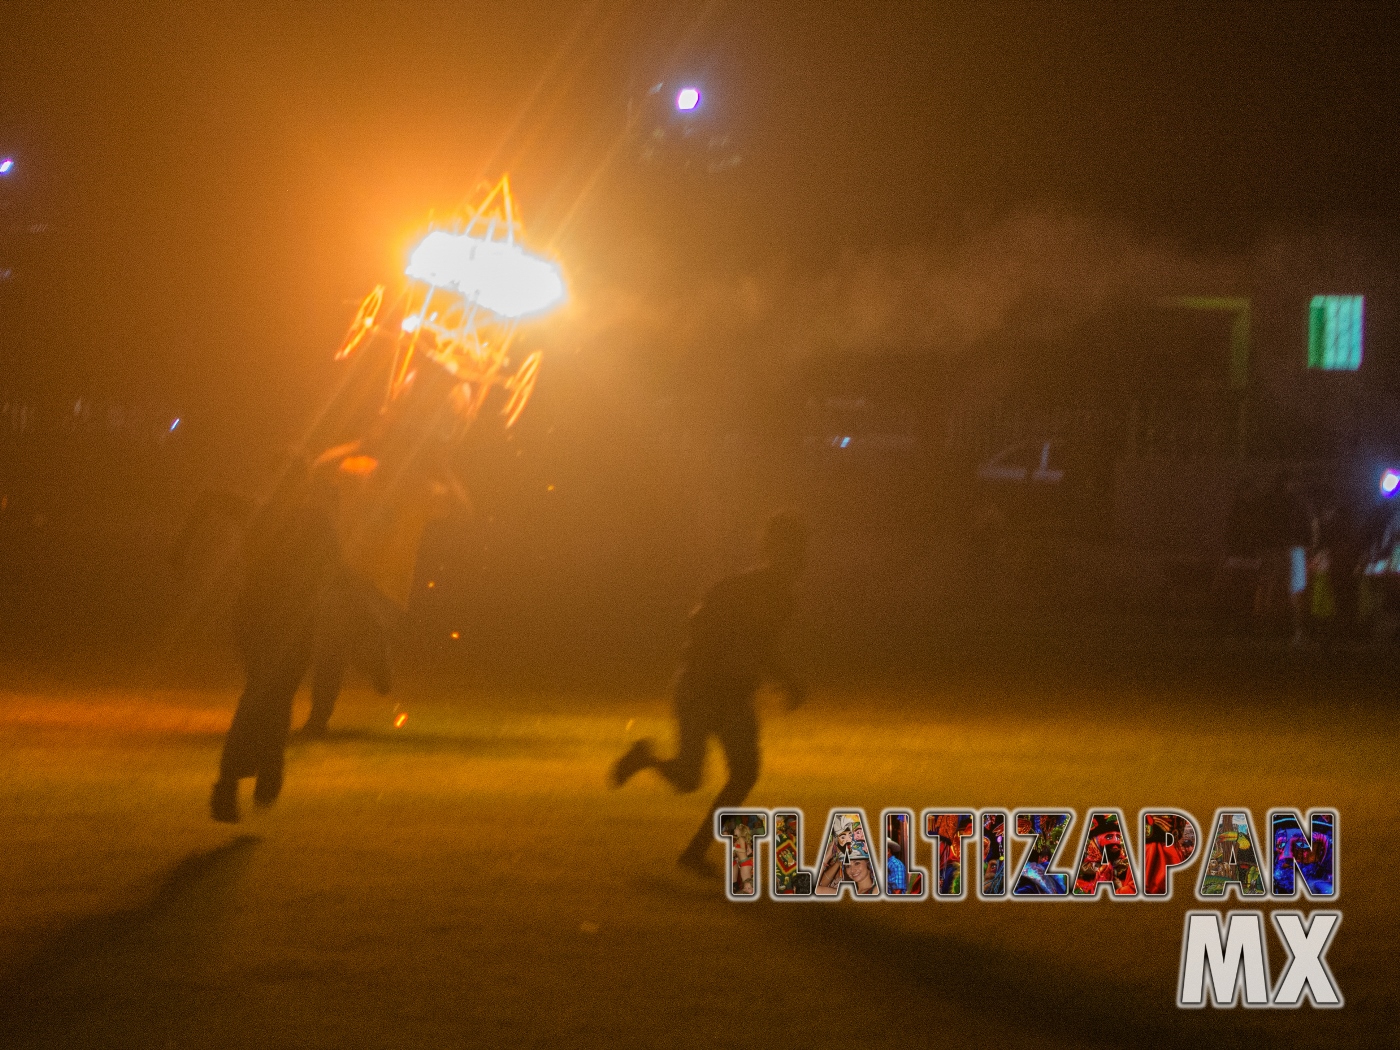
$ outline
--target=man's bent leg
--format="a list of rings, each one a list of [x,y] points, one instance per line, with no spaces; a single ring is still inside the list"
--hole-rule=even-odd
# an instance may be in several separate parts
[[[261,730],[270,666],[265,646],[252,646],[245,654],[246,681],[222,749],[219,774],[211,792],[211,814],[216,821],[235,824],[239,819],[237,800],[238,783],[241,778],[256,774],[259,763]]]
[[[293,700],[313,656],[313,641],[310,623],[292,627],[281,649],[276,667],[268,683],[259,726],[257,779],[254,792],[255,802],[269,806],[279,795],[282,787],[286,745],[290,729]]]
[[[327,646],[318,651],[313,669],[311,697],[312,703],[311,710],[302,731],[311,737],[325,734],[342,686],[347,660],[345,654],[338,648]]]
[[[240,698],[221,753],[219,776],[220,781],[234,781],[256,773],[255,734],[254,726],[258,684],[250,678]]]
[[[245,687],[240,697],[222,750],[219,776],[220,782],[233,781],[256,774],[258,760],[260,728],[269,685],[275,670],[275,643],[258,636],[248,643],[244,653],[245,673]]]
[[[674,695],[674,706],[678,735],[677,753],[673,758],[655,763],[657,770],[678,792],[687,793],[694,791],[701,781],[708,737],[713,728],[713,713],[717,699],[683,672],[677,682]]]
[[[725,751],[728,779],[713,801],[704,819],[682,855],[681,863],[693,866],[701,863],[714,837],[714,817],[719,810],[740,806],[757,783],[760,769],[760,759],[757,719],[752,695],[727,702],[721,720],[715,730]]]
[[[326,588],[316,609],[312,679],[312,708],[301,732],[314,736],[324,735],[343,684],[344,673],[350,660],[351,639],[353,631],[352,612],[353,597],[346,582],[341,580]]]

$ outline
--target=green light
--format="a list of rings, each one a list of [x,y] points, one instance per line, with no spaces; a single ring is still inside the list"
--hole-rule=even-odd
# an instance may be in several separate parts
[[[1327,370],[1357,370],[1362,362],[1364,296],[1317,295],[1312,298],[1309,313],[1309,334],[1308,367]]]

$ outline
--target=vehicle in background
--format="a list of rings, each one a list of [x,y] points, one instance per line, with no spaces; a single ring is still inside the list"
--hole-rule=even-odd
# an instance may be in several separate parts
[[[973,479],[977,507],[994,506],[1009,527],[1100,531],[1111,527],[1112,469],[1107,462],[1095,467],[1094,459],[1086,451],[1055,437],[1044,437],[1014,443],[982,461],[976,468]]]

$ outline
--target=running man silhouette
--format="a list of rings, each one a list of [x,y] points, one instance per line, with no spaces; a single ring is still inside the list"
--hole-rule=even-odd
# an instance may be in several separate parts
[[[244,584],[236,613],[236,635],[246,668],[246,682],[225,741],[218,778],[210,795],[213,819],[231,824],[239,820],[237,797],[239,779],[256,776],[254,799],[259,805],[270,805],[281,793],[293,699],[312,659],[316,610],[339,565],[339,549],[333,522],[335,492],[294,467],[279,493],[274,496],[250,534]]]
[[[702,874],[718,873],[705,858],[714,837],[714,812],[741,804],[757,781],[760,765],[755,695],[763,681],[773,681],[786,692],[789,710],[799,706],[806,692],[777,656],[776,642],[794,613],[794,587],[805,566],[809,530],[801,517],[786,511],[768,521],[763,540],[763,561],[758,567],[720,581],[712,587],[690,617],[690,638],[674,688],[674,706],[679,745],[674,758],[659,760],[650,739],[639,740],[615,764],[610,774],[613,787],[620,787],[639,771],[653,767],[677,790],[687,794],[699,787],[709,735],[717,737],[725,752],[729,776],[679,860],[681,866]]]

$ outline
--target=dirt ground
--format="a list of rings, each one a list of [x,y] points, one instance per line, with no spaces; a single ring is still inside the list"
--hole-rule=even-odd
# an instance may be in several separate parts
[[[1192,867],[1170,902],[731,904],[719,886],[676,870],[673,863],[723,773],[716,755],[700,795],[675,796],[648,772],[618,792],[605,788],[607,766],[638,735],[669,736],[664,694],[463,690],[409,682],[389,699],[353,690],[342,704],[331,739],[292,746],[284,797],[269,811],[254,811],[244,784],[244,823],[232,828],[209,821],[206,800],[236,690],[41,683],[0,694],[0,968],[0,1041],[10,1047],[817,1046],[1127,1046],[1400,1045],[1396,1015],[1400,903],[1384,887],[1396,777],[1394,713],[1381,696],[1305,688],[1094,686],[1069,676],[1036,684],[820,691],[796,714],[765,708],[766,765],[753,803],[806,809],[808,866],[828,807],[1055,806],[1185,807],[1206,824],[1217,807],[1328,806],[1339,808],[1343,923],[1328,957],[1347,1002],[1344,1010],[1178,1010],[1174,1005],[1183,920],[1199,868]],[[1284,957],[1271,943],[1273,977]]]

